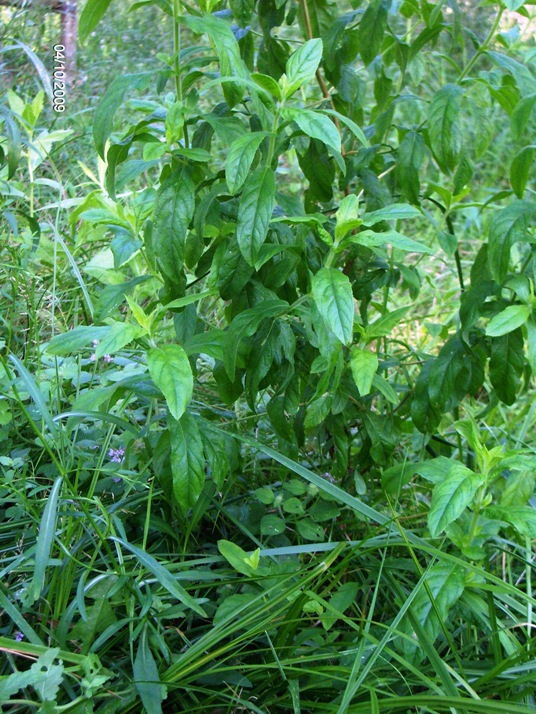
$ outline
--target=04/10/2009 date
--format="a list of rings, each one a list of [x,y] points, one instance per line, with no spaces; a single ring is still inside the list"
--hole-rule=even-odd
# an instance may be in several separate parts
[[[65,67],[65,47],[59,44],[54,46],[54,60],[53,83],[53,110],[60,113],[65,111],[65,96],[66,92],[65,73],[64,71]]]

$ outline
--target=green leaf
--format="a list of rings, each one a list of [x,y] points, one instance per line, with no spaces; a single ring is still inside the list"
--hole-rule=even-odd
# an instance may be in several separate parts
[[[521,379],[525,362],[522,331],[518,328],[491,340],[491,351],[489,369],[491,383],[499,399],[507,405],[514,404],[517,392],[521,384]]]
[[[434,408],[445,411],[454,408],[468,392],[474,393],[482,384],[484,377],[484,365],[485,355],[480,351],[473,351],[459,336],[453,336],[442,347],[438,356],[432,363],[428,380],[428,391],[431,404]]]
[[[254,132],[236,139],[230,146],[225,165],[226,182],[230,192],[234,194],[240,190],[250,171],[257,150],[267,134],[263,132]]]
[[[258,86],[267,91],[275,97],[280,101],[282,98],[281,88],[277,81],[272,77],[268,75],[255,72],[251,74],[251,78]]]
[[[255,575],[255,569],[251,564],[247,562],[250,557],[241,547],[229,541],[223,539],[218,541],[218,549],[221,554],[236,571],[247,576]]]
[[[147,626],[145,626],[142,631],[138,646],[136,657],[133,665],[134,683],[143,704],[146,714],[162,714],[162,702],[166,695],[167,689],[161,682],[157,666],[149,645],[147,633]]]
[[[405,316],[410,308],[408,305],[394,310],[383,315],[373,322],[368,325],[365,329],[364,338],[367,343],[375,339],[391,334],[394,328]]]
[[[410,481],[418,470],[418,464],[407,462],[409,463],[401,463],[384,470],[381,475],[381,482],[383,490],[390,495],[399,496],[403,486],[410,482]]]
[[[285,94],[287,97],[303,85],[308,83],[313,80],[321,59],[323,49],[322,40],[318,38],[314,38],[305,42],[301,47],[290,56],[286,64],[286,75],[288,84],[285,90]]]
[[[515,330],[527,321],[531,313],[530,307],[523,305],[511,305],[492,318],[489,323],[486,330],[486,335],[493,337],[504,335]]]
[[[471,503],[478,487],[483,483],[484,479],[483,475],[477,475],[461,464],[457,463],[445,480],[437,484],[434,489],[428,519],[431,538],[437,537],[451,523],[456,520]]]
[[[408,252],[424,253],[433,255],[434,251],[430,248],[394,230],[390,230],[380,233],[370,230],[365,230],[347,238],[350,242],[368,247],[378,247],[386,244],[390,244],[395,248]]]
[[[218,54],[220,74],[221,78],[230,77],[236,77],[240,79],[248,79],[248,72],[242,60],[238,43],[230,27],[223,19],[208,15],[197,17],[186,15],[183,20],[196,34],[206,33],[214,44]],[[234,107],[242,98],[244,90],[243,84],[239,82],[228,82],[222,82],[222,89],[227,103],[230,108]]]
[[[536,319],[532,315],[526,323],[527,337],[527,359],[533,374],[536,375]]]
[[[300,536],[306,540],[320,542],[324,540],[324,530],[321,525],[320,525],[309,518],[305,518],[297,522],[297,526]]]
[[[354,194],[350,194],[343,198],[335,215],[336,219],[335,238],[339,242],[348,232],[361,225],[362,221],[359,217],[359,198]]]
[[[403,139],[398,147],[396,172],[397,178],[397,185],[405,196],[412,204],[419,204],[420,185],[419,171],[423,163],[426,153],[426,147],[424,139],[422,135],[416,132],[408,132]]]
[[[285,108],[280,112],[286,120],[293,121],[297,124],[304,134],[312,138],[320,141],[332,148],[337,152],[341,153],[341,138],[336,126],[333,121],[324,114],[311,110],[303,109]]]
[[[357,35],[357,42],[361,56],[365,65],[370,64],[380,52],[386,27],[387,27],[388,3],[384,0],[372,0],[366,10],[359,25]]]
[[[340,123],[344,124],[354,135],[363,146],[369,146],[369,143],[362,129],[352,120],[348,117],[335,110],[323,108],[318,110],[319,111],[330,116],[336,117]]]
[[[351,350],[351,359],[350,364],[353,377],[359,392],[361,396],[367,396],[370,392],[374,376],[378,368],[378,358],[376,353],[356,347]]]
[[[9,703],[13,695],[23,688],[30,686],[34,688],[42,702],[55,702],[63,678],[64,668],[62,662],[56,665],[52,664],[60,652],[59,648],[49,648],[36,660],[28,670],[22,671],[15,671],[0,680],[0,704]],[[45,708],[41,707],[39,711],[44,712]]]
[[[164,277],[172,283],[177,282],[177,277],[183,265],[186,234],[194,213],[195,203],[195,188],[188,169],[184,169],[174,174],[163,183],[158,190],[154,209],[153,246],[158,265]]]
[[[147,354],[147,361],[150,374],[155,384],[162,392],[170,412],[177,421],[183,415],[192,395],[193,389],[193,376],[189,361],[185,351],[180,345],[169,344],[159,348],[151,348]]]
[[[49,354],[56,355],[68,355],[90,345],[94,341],[99,341],[105,337],[111,331],[109,326],[96,327],[94,326],[79,326],[65,333],[54,336],[45,349]]]
[[[133,554],[142,566],[151,573],[156,579],[159,585],[180,602],[198,614],[202,617],[206,617],[206,612],[188,593],[177,581],[173,576],[169,570],[150,554],[126,541],[116,537],[111,537],[112,540],[118,543]]]
[[[154,79],[154,71],[124,75],[115,78],[110,85],[96,108],[93,120],[93,135],[97,151],[103,160],[105,157],[105,144],[112,131],[114,115],[123,102],[124,96],[127,90],[137,89],[140,90],[146,88]]]
[[[511,11],[515,11],[522,7],[526,2],[526,0],[502,0],[502,4],[509,10]]]
[[[323,268],[314,275],[312,282],[312,294],[317,307],[329,328],[343,344],[351,344],[353,334],[354,306],[352,288],[349,278],[344,274],[335,268]]]
[[[4,120],[4,130],[7,141],[8,163],[8,172],[7,177],[8,181],[13,177],[19,164],[21,157],[21,138],[20,131],[16,122],[8,110],[0,105],[0,115]]]
[[[486,514],[488,514],[493,518],[503,520],[512,525],[518,533],[527,538],[532,539],[536,539],[536,509],[531,506],[508,506],[507,508],[493,507],[486,509]]]
[[[340,586],[335,594],[331,596],[328,602],[333,610],[343,613],[351,607],[356,601],[359,589],[358,583],[354,582],[345,582]],[[325,614],[320,617],[324,629],[329,630],[335,623],[338,618],[336,614],[331,614],[331,611],[328,607]]]
[[[527,66],[518,62],[512,58],[502,53],[488,50],[486,53],[496,65],[512,75],[521,94],[526,96],[535,92],[536,88],[536,80]]]
[[[110,328],[106,335],[100,340],[95,349],[95,358],[99,359],[107,354],[112,354],[118,351],[131,342],[145,333],[144,329],[138,326],[125,323],[114,323]]]
[[[522,138],[526,130],[531,117],[532,112],[536,103],[536,93],[533,93],[528,96],[521,98],[514,110],[511,117],[511,129],[514,140],[518,140]]]
[[[454,169],[458,162],[462,146],[460,120],[460,99],[463,92],[459,85],[447,84],[437,92],[432,99],[429,110],[428,119],[428,130],[431,146],[439,166],[444,173],[448,174]]]
[[[260,248],[266,239],[275,200],[275,183],[273,171],[267,167],[258,169],[246,179],[238,210],[236,233],[236,239],[244,258],[250,266],[254,265]]]
[[[104,15],[110,4],[111,0],[87,0],[87,1],[79,17],[78,28],[79,41],[83,44],[89,35],[96,27]]]
[[[288,307],[288,302],[280,300],[267,300],[254,307],[244,311],[234,318],[226,334],[224,349],[224,363],[226,371],[232,382],[235,378],[236,362],[240,341],[244,338],[252,336],[256,331],[263,320],[272,317],[276,317],[282,314]]]
[[[63,480],[60,476],[55,482],[47,499],[46,503],[40,523],[36,546],[34,571],[33,578],[30,590],[30,595],[33,601],[36,601],[40,596],[44,588],[45,582],[45,576],[55,535],[59,500]]]
[[[314,400],[308,405],[306,415],[304,422],[304,427],[306,431],[313,429],[321,424],[327,417],[331,409],[333,401],[333,394],[326,393]]]
[[[489,243],[488,256],[489,264],[492,275],[497,282],[502,283],[507,275],[510,263],[510,254],[513,243],[528,238],[527,232],[530,221],[536,211],[536,204],[525,201],[517,200],[495,214],[491,223],[489,231]]]
[[[186,413],[178,420],[171,418],[169,424],[171,443],[171,466],[174,495],[181,510],[184,515],[195,505],[202,491],[205,480],[205,467],[203,442],[197,422],[190,414]]]
[[[398,203],[394,203],[372,212],[363,214],[362,219],[364,225],[369,226],[377,224],[378,222],[392,220],[409,219],[418,217],[422,217],[421,211],[414,207],[408,204]]]
[[[285,523],[282,519],[274,515],[270,514],[262,517],[260,524],[260,529],[261,535],[268,536],[278,535],[282,534],[285,530]]]
[[[41,418],[48,428],[51,434],[54,435],[57,433],[57,428],[43,396],[33,376],[28,370],[20,359],[14,354],[9,354],[9,360],[15,367],[26,390],[30,396]]]
[[[516,154],[512,160],[510,168],[510,183],[516,195],[519,199],[523,198],[530,173],[531,164],[533,160],[536,147],[531,145],[523,148]]]
[[[450,563],[440,563],[433,566],[427,571],[424,581],[428,587],[421,586],[411,605],[411,612],[417,619],[427,636],[429,642],[433,644],[443,630],[444,625],[448,619],[451,608],[459,599],[463,593],[465,585],[465,576],[463,570],[459,565]],[[410,654],[420,647],[419,643],[403,640],[403,647],[406,653]],[[411,621],[408,617],[404,623],[404,630],[409,633],[413,632]]]

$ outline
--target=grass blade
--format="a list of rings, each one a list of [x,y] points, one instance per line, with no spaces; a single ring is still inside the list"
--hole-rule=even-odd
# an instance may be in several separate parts
[[[29,593],[30,597],[35,602],[40,596],[44,587],[46,570],[54,538],[57,518],[57,510],[63,478],[58,476],[53,486],[43,512],[40,524],[36,547],[34,574]]]
[[[189,595],[183,587],[178,584],[176,580],[168,570],[152,556],[144,551],[129,543],[116,537],[112,537],[113,540],[132,553],[144,567],[153,574],[161,586],[165,588],[171,595],[198,614],[204,617],[208,617],[203,608]]]

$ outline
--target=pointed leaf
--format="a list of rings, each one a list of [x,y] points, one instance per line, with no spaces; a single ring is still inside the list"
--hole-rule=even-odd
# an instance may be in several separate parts
[[[136,325],[132,325],[127,323],[114,323],[110,328],[109,332],[100,340],[95,350],[95,359],[99,359],[106,354],[112,354],[120,350],[125,346],[145,333],[144,329]]]
[[[147,635],[147,627],[144,626],[139,642],[136,656],[133,667],[134,679],[134,683],[142,702],[146,714],[162,714],[162,704],[166,691],[166,687],[161,684],[160,678],[155,660],[150,648]]]
[[[510,183],[516,195],[519,199],[523,198],[530,173],[530,170],[534,156],[536,146],[532,145],[523,148],[515,155],[511,163],[510,170]]]
[[[151,348],[146,355],[150,374],[155,384],[163,393],[169,410],[175,419],[179,419],[183,415],[192,395],[193,389],[193,377],[191,367],[185,351],[180,345],[169,344],[159,348]]]
[[[389,230],[381,233],[370,230],[365,230],[347,238],[350,242],[369,247],[381,246],[386,244],[390,244],[395,248],[408,252],[425,253],[432,255],[435,252],[430,248],[394,230]]]
[[[411,608],[412,613],[417,619],[432,645],[443,630],[442,623],[446,623],[452,606],[458,601],[464,591],[465,579],[463,569],[456,564],[446,563],[441,563],[433,566],[425,575],[425,581],[429,587],[421,587],[413,601]],[[403,644],[404,651],[409,654],[420,647],[419,643],[405,640]],[[408,617],[404,623],[404,629],[409,633],[414,632]]]
[[[283,313],[288,307],[288,303],[281,300],[267,300],[254,307],[244,311],[234,318],[229,329],[226,334],[224,349],[224,363],[226,371],[232,382],[235,377],[236,361],[240,342],[243,338],[252,336],[258,328],[263,320],[272,317],[276,317]]]
[[[351,369],[354,380],[361,396],[365,396],[369,394],[372,385],[373,379],[378,367],[378,358],[376,353],[355,347],[351,351]]]
[[[532,112],[536,103],[536,93],[533,93],[528,96],[523,97],[516,106],[511,117],[511,128],[513,137],[516,141],[522,138],[530,120]]]
[[[336,126],[332,120],[328,118],[325,114],[305,109],[283,108],[282,115],[286,120],[294,121],[305,134],[311,138],[319,140],[333,149],[337,152],[341,153],[341,138]]]
[[[432,99],[429,110],[428,121],[428,131],[433,152],[442,171],[447,174],[454,169],[458,162],[462,146],[460,120],[460,101],[463,90],[458,85],[448,84],[437,92]]]
[[[218,541],[218,549],[221,554],[236,571],[247,576],[254,575],[255,571],[251,564],[247,562],[249,557],[247,553],[239,546],[232,542],[223,539]]]
[[[343,344],[351,344],[353,332],[354,306],[352,289],[349,277],[334,268],[323,268],[312,278],[312,292],[317,308],[331,330]]]
[[[428,519],[428,523],[431,537],[436,538],[451,523],[456,520],[472,501],[477,489],[484,481],[484,476],[475,474],[469,469],[458,463],[457,468],[452,470],[447,479],[437,484],[434,489]]]
[[[154,210],[154,224],[152,237],[153,247],[159,267],[164,277],[171,282],[176,282],[184,260],[184,249],[187,231],[193,216],[195,204],[195,189],[189,170],[185,169],[174,174],[162,184],[158,190]]]
[[[132,553],[143,567],[151,573],[156,579],[159,585],[184,605],[203,617],[206,617],[206,612],[188,593],[177,581],[169,570],[151,555],[145,551],[133,545],[126,541],[116,537],[110,538]]]
[[[102,340],[110,331],[110,326],[104,326],[98,327],[92,326],[79,326],[67,332],[53,337],[45,349],[49,354],[56,355],[67,355],[77,351],[82,348],[89,346],[92,342]]]
[[[372,212],[366,213],[362,216],[363,224],[367,226],[371,226],[383,221],[406,219],[420,217],[422,217],[422,213],[416,208],[408,204],[398,203],[394,203]]]
[[[241,253],[249,265],[254,266],[261,245],[265,242],[275,200],[275,183],[273,171],[268,168],[259,168],[245,182],[238,211],[236,237]]]
[[[235,140],[230,146],[225,165],[226,182],[230,192],[234,194],[241,188],[249,173],[256,153],[260,145],[266,136],[265,132],[255,132],[246,135]]]
[[[536,211],[536,204],[526,201],[517,200],[495,214],[491,223],[489,231],[489,243],[488,256],[489,264],[492,275],[497,282],[502,283],[506,277],[509,269],[511,248],[514,242],[527,239],[527,230],[530,222]]]
[[[525,305],[511,305],[492,318],[489,323],[486,330],[486,335],[493,337],[504,335],[515,330],[526,322],[532,312],[529,307]]]
[[[288,84],[286,91],[286,96],[289,96],[301,86],[310,82],[313,80],[321,59],[323,49],[322,40],[318,38],[314,38],[305,42],[299,49],[290,56],[286,64],[286,73]]]
[[[397,184],[405,196],[411,203],[418,204],[420,189],[419,171],[423,163],[426,153],[426,148],[424,139],[421,134],[414,132],[408,132],[400,144],[397,151]]]
[[[141,73],[131,74],[116,77],[110,85],[96,108],[93,121],[93,135],[97,151],[103,160],[105,157],[105,144],[112,131],[114,115],[117,110],[122,103],[125,93],[130,89],[143,89],[148,86],[150,82],[154,81],[154,71]]]
[[[359,25],[357,34],[361,57],[366,65],[370,64],[380,52],[387,23],[388,7],[386,0],[372,0],[366,10]]]
[[[196,420],[187,413],[182,416],[180,420],[170,419],[169,426],[171,441],[171,464],[173,491],[178,504],[184,515],[195,505],[201,493],[205,480],[205,464],[202,438]]]
[[[110,4],[111,0],[87,0],[80,14],[78,26],[78,33],[80,42],[83,44],[89,35],[96,27],[105,13]]]
[[[335,238],[339,242],[348,232],[361,225],[362,221],[359,216],[359,198],[354,194],[348,194],[340,203],[339,208],[335,215],[336,219]]]
[[[491,340],[491,351],[489,369],[491,383],[499,399],[509,406],[514,403],[521,384],[521,379],[525,362],[522,331],[518,328]]]
[[[63,479],[60,477],[56,479],[46,503],[40,523],[35,555],[35,561],[34,574],[31,589],[31,596],[34,601],[39,598],[44,588],[46,568],[47,568],[55,535],[58,505]]]

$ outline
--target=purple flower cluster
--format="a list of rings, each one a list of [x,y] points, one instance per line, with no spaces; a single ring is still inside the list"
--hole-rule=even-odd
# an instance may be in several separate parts
[[[125,453],[125,448],[120,447],[116,449],[111,448],[108,452],[108,456],[112,462],[117,463],[122,463]]]

